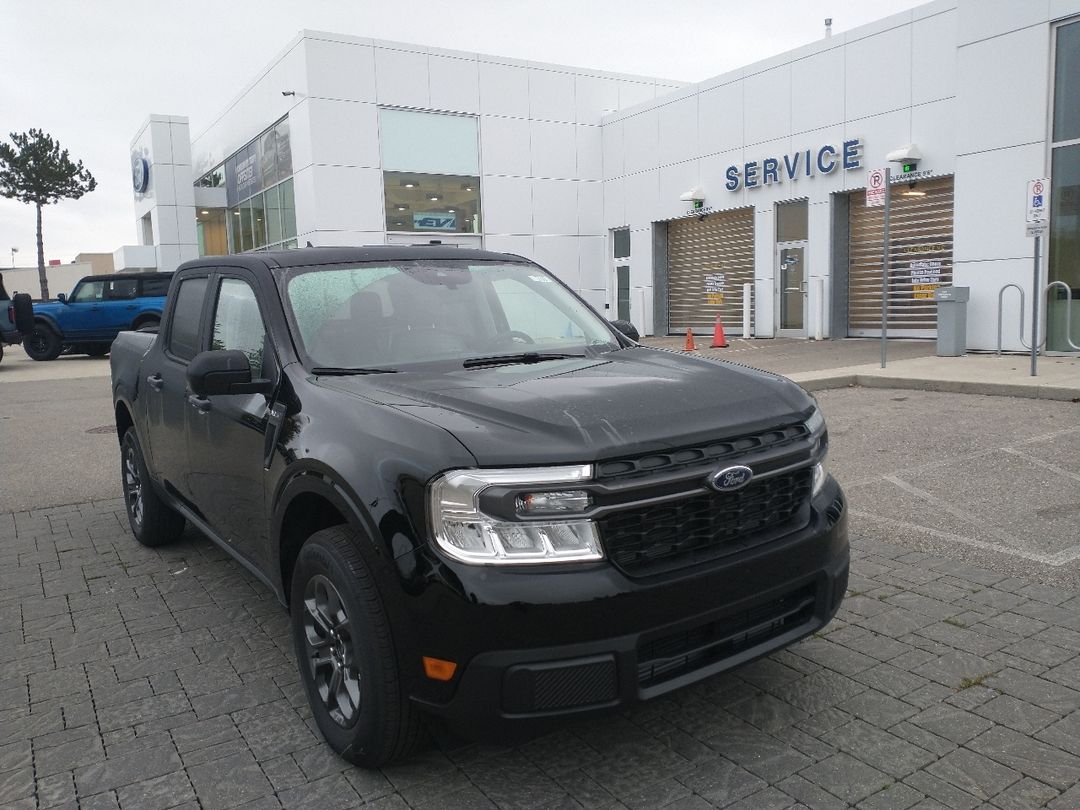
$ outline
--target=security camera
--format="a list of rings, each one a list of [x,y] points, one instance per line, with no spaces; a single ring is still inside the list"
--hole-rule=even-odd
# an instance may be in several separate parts
[[[919,149],[916,144],[909,144],[889,152],[886,156],[887,161],[902,164],[904,172],[914,171],[922,157]]]
[[[680,195],[680,200],[686,202],[703,202],[706,197],[703,190],[699,185],[685,192]]]

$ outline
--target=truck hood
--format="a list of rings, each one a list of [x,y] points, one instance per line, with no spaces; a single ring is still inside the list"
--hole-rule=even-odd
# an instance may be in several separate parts
[[[807,417],[814,404],[809,396],[786,378],[727,363],[640,347],[611,352],[595,359],[577,358],[548,362],[436,372],[410,372],[373,376],[321,378],[321,385],[400,409],[441,427],[455,435],[483,466],[512,466],[559,463],[581,463],[678,447],[733,434],[755,431]]]

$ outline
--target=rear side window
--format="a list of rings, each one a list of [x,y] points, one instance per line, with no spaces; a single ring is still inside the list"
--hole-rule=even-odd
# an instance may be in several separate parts
[[[183,279],[178,290],[176,303],[173,313],[169,339],[169,351],[174,355],[185,360],[191,360],[198,351],[200,319],[208,280],[206,277]]]
[[[171,280],[171,276],[161,278],[150,278],[142,279],[142,295],[147,297],[167,295]]]
[[[137,281],[134,279],[121,279],[109,281],[106,293],[106,297],[110,300],[127,300],[135,298],[137,294]]]

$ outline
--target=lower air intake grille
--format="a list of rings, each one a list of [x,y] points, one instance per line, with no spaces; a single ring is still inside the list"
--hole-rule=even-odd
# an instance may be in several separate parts
[[[814,585],[808,585],[774,600],[682,632],[640,644],[638,650],[638,676],[641,687],[648,687],[696,670],[760,644],[808,621],[813,617],[816,593]]]

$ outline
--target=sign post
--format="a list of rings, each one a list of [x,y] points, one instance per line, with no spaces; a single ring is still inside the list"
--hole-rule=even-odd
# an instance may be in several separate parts
[[[1031,344],[1031,376],[1037,376],[1037,359],[1039,343],[1038,337],[1039,333],[1040,277],[1040,259],[1041,237],[1048,230],[1049,222],[1050,178],[1043,178],[1028,182],[1026,197],[1026,235],[1034,238],[1033,283],[1032,333]]]
[[[883,239],[881,325],[881,368],[885,368],[887,360],[887,332],[889,265],[889,234],[891,199],[890,178],[891,170],[887,167],[883,169],[871,169],[868,175],[866,194],[866,207],[884,206],[883,227]]]

